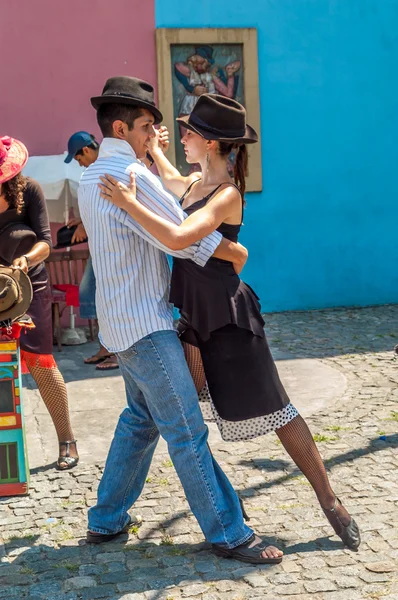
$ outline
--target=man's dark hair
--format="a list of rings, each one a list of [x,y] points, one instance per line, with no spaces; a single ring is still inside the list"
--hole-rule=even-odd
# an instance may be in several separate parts
[[[113,137],[113,129],[112,127],[115,120],[120,120],[127,124],[129,130],[132,130],[134,126],[134,121],[138,118],[142,116],[142,109],[136,106],[110,103],[108,104],[101,104],[97,112],[97,121],[102,133],[103,137]]]
[[[94,135],[90,134],[91,140],[92,138],[92,142],[91,144],[87,144],[85,147],[89,148],[93,150],[98,150],[100,146],[100,145],[96,140]],[[82,155],[83,155],[82,149],[77,152],[76,152],[75,156]]]

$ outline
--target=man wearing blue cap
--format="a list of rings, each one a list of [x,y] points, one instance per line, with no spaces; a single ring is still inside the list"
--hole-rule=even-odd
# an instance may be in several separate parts
[[[83,167],[87,167],[97,159],[99,150],[99,144],[93,135],[85,131],[78,131],[69,138],[68,145],[68,154],[64,162],[69,163],[74,159]]]
[[[85,131],[77,131],[69,138],[68,145],[68,154],[64,162],[69,163],[74,159],[78,162],[79,166],[86,168],[95,162],[98,156],[99,148],[99,144],[93,135]],[[96,287],[95,277],[90,256],[88,261],[79,287],[80,317],[83,319],[92,319],[97,320],[95,301]],[[115,355],[110,353],[100,344],[99,351],[93,356],[85,359],[84,363],[96,365],[97,370],[109,370],[119,368]],[[72,218],[68,223],[68,227],[77,226],[72,239],[72,243],[77,242],[81,242],[87,240],[87,235],[80,217]]]
[[[85,131],[77,131],[68,139],[68,153],[64,161],[65,163],[69,164],[74,159],[78,162],[79,166],[86,168],[96,161],[99,151],[99,144],[93,135]],[[87,237],[84,227],[80,218],[73,218],[68,223],[68,227],[77,226],[76,230],[72,238],[72,243],[85,241]],[[90,316],[85,316],[82,318],[97,318]]]

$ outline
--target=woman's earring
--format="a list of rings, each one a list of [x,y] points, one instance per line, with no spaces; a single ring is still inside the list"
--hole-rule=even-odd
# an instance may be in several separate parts
[[[207,170],[209,170],[210,162],[210,156],[208,152],[206,155],[206,164]]]

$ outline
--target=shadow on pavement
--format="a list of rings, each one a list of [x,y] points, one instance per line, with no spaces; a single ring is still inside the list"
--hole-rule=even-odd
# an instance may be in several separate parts
[[[57,463],[55,460],[53,463],[30,469],[30,473],[31,475],[35,475],[40,473],[44,473],[48,471],[54,471],[56,468]]]
[[[394,448],[398,448],[398,434],[384,435],[384,439],[376,438],[370,441],[366,447],[354,449],[329,459],[323,461],[327,471],[334,466],[343,464],[384,449],[387,447]],[[298,476],[303,476],[301,471],[296,467],[287,474],[272,481],[264,481],[264,483],[256,485],[240,490],[241,495],[247,497],[254,496],[257,490],[266,489],[273,487]],[[255,459],[253,460],[243,460],[239,461],[240,465],[253,468],[253,466],[261,471],[265,470],[270,471],[279,470],[284,461],[279,459],[275,461],[268,459],[261,460]],[[291,463],[286,462],[286,468],[291,467]]]
[[[142,593],[151,591],[151,600],[164,597],[165,590],[174,586],[206,583],[227,579],[238,581],[255,571],[280,572],[280,565],[251,565],[236,561],[219,558],[210,553],[210,547],[208,543],[170,545],[156,545],[145,540],[132,542],[122,535],[119,541],[100,545],[87,545],[83,539],[78,545],[61,546],[57,548],[43,544],[33,545],[38,542],[39,536],[32,536],[28,538],[20,538],[7,544],[9,552],[21,550],[11,565],[2,565],[1,572],[1,584],[6,588],[12,585],[11,594],[20,598],[56,600],[56,598],[68,598],[68,593],[88,593],[90,598],[100,598],[102,591],[108,598],[111,586],[118,585],[120,591],[111,593],[113,600],[125,597],[127,593]],[[317,550],[332,551],[341,548],[341,543],[332,541],[324,537],[308,542],[302,542],[288,546],[285,550],[286,556],[299,552],[312,552]],[[266,536],[269,543],[282,545],[279,540],[271,536]]]

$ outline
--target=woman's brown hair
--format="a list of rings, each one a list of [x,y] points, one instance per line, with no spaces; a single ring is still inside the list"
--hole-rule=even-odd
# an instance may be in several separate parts
[[[5,198],[11,208],[15,208],[18,215],[20,215],[24,206],[24,201],[23,197],[27,182],[25,177],[20,173],[14,177],[1,185],[1,193]]]
[[[223,157],[228,157],[232,151],[237,150],[237,153],[235,159],[233,174],[235,183],[239,189],[242,197],[244,197],[246,186],[246,178],[248,174],[248,152],[245,144],[237,145],[223,142],[219,142],[219,154]]]

